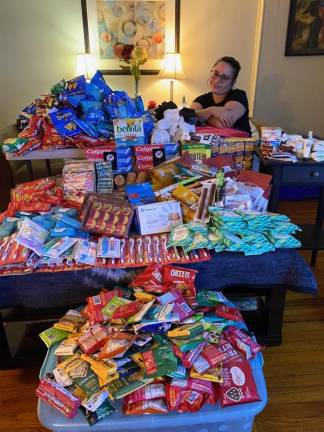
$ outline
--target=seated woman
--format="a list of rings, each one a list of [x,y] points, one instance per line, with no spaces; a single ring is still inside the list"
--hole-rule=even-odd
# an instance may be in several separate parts
[[[246,94],[243,90],[233,89],[235,83],[238,75],[241,68],[239,63],[234,57],[223,57],[216,61],[211,71],[209,79],[209,83],[211,91],[196,98],[190,107],[195,110],[196,115],[201,123],[206,123],[211,126],[218,128],[232,128],[244,131],[251,135],[251,131],[249,121],[249,113],[248,102]]]

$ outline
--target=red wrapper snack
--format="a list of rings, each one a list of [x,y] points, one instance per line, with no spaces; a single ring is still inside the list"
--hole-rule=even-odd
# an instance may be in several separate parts
[[[206,342],[202,342],[195,348],[191,350],[184,354],[181,351],[176,345],[176,347],[183,357],[182,356],[182,361],[183,365],[187,368],[191,368],[192,366],[199,356],[204,348],[205,348],[207,344]],[[176,352],[175,355],[177,355]]]
[[[215,315],[219,316],[220,317],[225,318],[229,320],[238,321],[243,321],[243,318],[241,314],[238,309],[224,305],[220,305],[215,308]]]
[[[105,327],[97,326],[81,335],[78,340],[79,345],[83,352],[89,355],[94,353],[100,349],[105,343],[108,337],[108,331]]]
[[[237,361],[241,359],[242,359],[242,354],[237,351],[230,342],[224,339],[221,339],[217,345],[217,349],[223,353],[227,356],[223,359],[222,364],[225,365],[229,362],[232,361]]]
[[[98,295],[87,298],[87,308],[86,310],[90,325],[93,325],[98,323],[102,323],[107,321],[107,317],[102,314],[102,308],[115,296],[123,295],[119,293],[118,289],[111,290],[113,291],[102,290]]]
[[[55,381],[48,378],[43,378],[40,382],[38,387],[36,390],[36,395],[48,403],[69,418],[74,417],[78,410],[78,408],[81,404],[81,400],[75,396]]]
[[[168,409],[163,399],[159,399],[155,400],[151,400],[134,403],[127,403],[125,399],[123,405],[123,410],[124,414],[129,415],[153,414],[164,414],[168,413]]]
[[[164,283],[167,287],[168,291],[174,289],[179,290],[184,297],[196,297],[196,290],[194,282],[197,272],[196,270],[179,267],[171,266],[166,266],[163,273],[164,279]]]
[[[223,333],[226,339],[234,345],[238,350],[244,354],[247,359],[253,358],[256,354],[262,350],[262,346],[258,344],[249,336],[243,331],[233,326],[229,326]]]
[[[221,351],[222,350],[217,349],[214,345],[208,344],[203,350],[193,364],[194,369],[199,373],[202,373],[221,364],[226,357],[226,354]]]
[[[158,293],[162,293],[166,292],[166,288],[163,284],[163,277],[162,273],[163,269],[162,265],[154,263],[150,263],[142,273],[135,277],[135,279],[131,282],[130,287],[136,287],[143,288],[147,292]]]
[[[250,365],[248,361],[243,359],[244,360],[230,362],[224,367],[222,373],[223,381],[220,385],[220,389],[221,405],[224,407],[243,403],[254,402],[260,400]]]
[[[139,310],[143,304],[142,302],[138,301],[134,301],[118,307],[113,313],[111,317],[111,320],[123,319],[124,320],[136,314]]]
[[[171,384],[166,384],[166,399],[169,410],[175,410],[179,412],[194,412],[199,410],[210,397],[214,400],[214,389],[212,383],[197,379],[173,379]]]
[[[131,404],[155,399],[160,399],[165,397],[165,388],[164,384],[160,383],[153,383],[145,386],[140,389],[135,391],[129,395],[124,398],[126,399],[124,399],[127,404],[131,403]]]

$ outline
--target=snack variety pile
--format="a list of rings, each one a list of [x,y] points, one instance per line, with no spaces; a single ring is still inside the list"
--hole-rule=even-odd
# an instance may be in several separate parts
[[[54,148],[73,145],[86,149],[86,160],[66,160],[61,177],[41,179],[16,186],[12,191],[8,209],[0,215],[0,275],[22,272],[37,272],[75,270],[93,266],[107,268],[144,266],[154,262],[161,264],[198,262],[211,259],[211,251],[232,251],[255,255],[271,251],[278,247],[299,247],[300,243],[291,236],[299,228],[290,223],[287,218],[265,213],[269,196],[271,176],[246,170],[250,166],[255,140],[236,130],[226,130],[227,138],[222,137],[211,127],[196,128],[190,122],[194,113],[189,109],[179,111],[172,102],[160,104],[155,110],[145,111],[140,97],[132,99],[124,91],[112,91],[98,71],[89,82],[82,76],[56,84],[48,95],[34,101],[19,117],[21,132],[16,140],[4,143],[3,150],[22,154],[35,148]],[[177,154],[182,145],[182,156]]]
[[[153,127],[153,120],[149,112],[144,110],[142,99],[138,97],[133,100],[123,91],[112,91],[105,81],[100,71],[97,71],[89,83],[84,76],[79,76],[66,82],[62,80],[51,88],[51,93],[36,99],[29,105],[24,108],[17,120],[18,125],[21,130],[17,138],[11,138],[3,142],[3,150],[21,156],[34,149],[55,149],[72,147],[81,148],[98,147],[114,143],[114,120],[124,118],[141,119],[143,127],[143,143],[147,141]]]
[[[126,287],[116,287],[111,290],[104,289],[97,295],[87,298],[87,304],[82,311],[70,310],[52,327],[42,332],[40,337],[56,358],[56,368],[41,379],[35,394],[67,417],[72,418],[80,408],[91,426],[120,408],[125,415],[142,414],[164,414],[170,411],[183,412],[196,412],[206,404],[216,404],[219,400],[222,407],[231,406],[260,400],[249,361],[262,349],[247,333],[240,312],[230,304],[220,291],[196,291],[195,282],[196,270],[152,263]]]

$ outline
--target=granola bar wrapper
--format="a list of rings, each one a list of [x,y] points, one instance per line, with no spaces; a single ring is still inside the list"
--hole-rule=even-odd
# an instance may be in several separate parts
[[[226,339],[236,347],[239,351],[243,353],[247,359],[251,359],[259,352],[264,348],[260,345],[252,338],[242,330],[238,329],[233,326],[229,326],[223,333]]]
[[[243,322],[243,318],[241,314],[238,309],[224,305],[220,305],[215,308],[215,315],[230,320]]]
[[[154,414],[164,414],[168,413],[168,409],[164,399],[161,399],[142,401],[134,403],[128,403],[125,397],[123,404],[123,413],[126,415],[131,415]]]
[[[128,404],[132,404],[151,400],[164,398],[165,396],[165,387],[163,383],[153,383],[145,386],[140,389],[135,391],[131,394],[125,397],[125,402]]]

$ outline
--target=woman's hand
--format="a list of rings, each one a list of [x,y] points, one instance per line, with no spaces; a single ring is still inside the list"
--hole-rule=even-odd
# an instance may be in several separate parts
[[[210,111],[211,115],[210,117],[213,117],[219,121],[224,128],[232,128],[234,121],[233,115],[232,108],[228,108],[224,106],[225,107],[210,107]],[[213,118],[209,118],[210,121]]]

